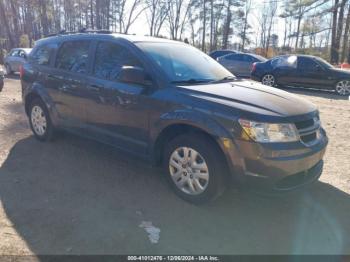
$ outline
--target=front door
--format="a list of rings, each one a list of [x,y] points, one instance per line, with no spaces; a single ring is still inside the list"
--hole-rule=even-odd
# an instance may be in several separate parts
[[[137,152],[141,155],[147,154],[148,138],[148,116],[150,99],[147,93],[149,89],[136,84],[123,83],[118,80],[118,76],[123,66],[133,66],[144,67],[141,63],[129,49],[115,42],[97,42],[96,51],[92,76],[88,77],[87,93],[88,101],[85,106],[87,114],[87,127],[91,135],[99,137],[96,138],[112,145],[131,151]]]
[[[300,56],[302,57],[298,57],[298,64],[297,68],[298,74],[298,86],[304,87],[315,88],[321,88],[324,86],[331,85],[332,81],[328,77],[327,71],[311,57],[306,57]]]

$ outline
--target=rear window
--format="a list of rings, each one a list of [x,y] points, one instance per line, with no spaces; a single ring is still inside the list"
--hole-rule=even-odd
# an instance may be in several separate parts
[[[72,41],[70,42],[65,42],[61,47],[58,52],[56,62],[56,68],[76,73],[84,74],[87,73],[88,59],[89,49],[90,45],[90,41]]]

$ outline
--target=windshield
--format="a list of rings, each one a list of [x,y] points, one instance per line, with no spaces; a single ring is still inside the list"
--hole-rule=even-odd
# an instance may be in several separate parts
[[[227,70],[213,59],[197,49],[193,47],[186,45],[174,43],[155,43],[141,42],[136,45],[141,48],[146,54],[150,58],[161,67],[172,83],[178,83],[187,82],[192,84],[196,83],[218,81],[226,79],[232,79],[234,76]]]
[[[316,57],[317,62],[318,62],[325,67],[329,69],[334,67],[329,63],[323,59],[319,57]]]

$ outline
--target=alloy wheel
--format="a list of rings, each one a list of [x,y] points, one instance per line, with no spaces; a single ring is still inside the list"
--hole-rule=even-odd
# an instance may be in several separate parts
[[[349,95],[350,93],[350,81],[346,80],[344,80],[339,82],[338,82],[336,86],[336,92],[340,95]]]
[[[31,121],[33,128],[35,132],[38,136],[42,136],[45,135],[47,128],[47,120],[44,111],[40,106],[36,105],[32,108],[31,113]]]
[[[198,195],[204,192],[208,186],[209,180],[209,172],[207,164],[204,158],[197,151],[192,148],[188,147],[178,147],[171,155],[169,161],[169,168],[171,177],[177,188],[189,195]]]
[[[263,82],[261,83],[267,86],[274,86],[275,82],[274,76],[269,74],[268,74],[263,77],[261,82]]]

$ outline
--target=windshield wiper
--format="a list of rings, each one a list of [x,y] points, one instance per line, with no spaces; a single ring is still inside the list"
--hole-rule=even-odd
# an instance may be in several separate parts
[[[227,76],[223,78],[218,80],[212,81],[214,83],[218,83],[228,81],[236,80],[237,78],[233,76]]]
[[[181,84],[192,84],[203,83],[207,83],[212,81],[212,79],[195,79],[191,78],[193,79],[181,80],[173,81],[170,83]]]

